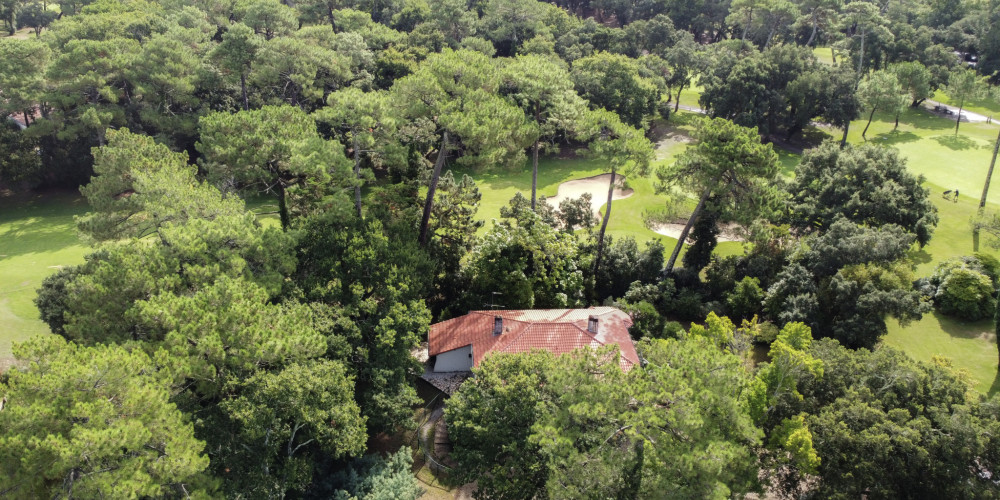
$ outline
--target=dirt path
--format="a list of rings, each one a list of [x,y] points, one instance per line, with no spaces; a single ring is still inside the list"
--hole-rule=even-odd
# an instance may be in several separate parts
[[[601,174],[596,176],[580,179],[570,180],[559,185],[556,196],[547,198],[546,201],[555,208],[558,208],[560,201],[577,198],[586,193],[591,194],[593,211],[599,216],[601,207],[606,203],[609,182],[611,174]],[[633,195],[634,191],[629,188],[623,188],[625,177],[621,175],[616,175],[616,188],[612,196],[613,200],[625,199]]]

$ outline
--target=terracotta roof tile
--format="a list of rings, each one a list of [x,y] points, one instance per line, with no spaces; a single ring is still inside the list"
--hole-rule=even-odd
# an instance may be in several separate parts
[[[473,366],[478,366],[486,355],[493,352],[527,352],[533,349],[544,349],[557,354],[566,353],[581,347],[598,347],[615,344],[619,346],[622,354],[621,363],[626,370],[640,363],[628,329],[632,324],[631,318],[625,313],[613,307],[595,307],[588,309],[511,310],[493,311],[472,311],[466,315],[432,325],[429,334],[429,355],[435,355],[469,345],[473,346]],[[598,329],[596,335],[587,331],[588,319],[592,316],[598,317]],[[494,319],[497,315],[503,319],[503,334],[493,335]]]

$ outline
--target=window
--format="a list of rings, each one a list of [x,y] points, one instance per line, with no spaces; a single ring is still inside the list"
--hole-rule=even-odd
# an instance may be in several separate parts
[[[498,316],[495,316],[494,323],[493,334],[495,335],[499,335],[501,334],[503,330],[502,317]]]
[[[590,333],[597,333],[598,329],[598,318],[595,316],[590,316],[588,320],[588,326],[587,328]]]

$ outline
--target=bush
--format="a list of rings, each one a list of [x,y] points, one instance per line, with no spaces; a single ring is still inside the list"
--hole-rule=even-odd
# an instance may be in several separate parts
[[[753,331],[754,336],[753,337],[754,342],[761,344],[769,345],[774,342],[774,341],[780,332],[778,326],[770,322],[763,322],[758,324],[758,328]]]
[[[657,111],[660,117],[665,120],[668,120],[672,111],[672,103],[665,100],[661,100],[657,105]]]
[[[351,460],[347,465],[314,484],[305,498],[326,498],[368,500],[378,500],[391,498],[402,500],[414,500],[424,494],[412,472],[412,458],[410,449],[404,448],[386,458],[373,454]]]
[[[657,239],[647,243],[645,249],[640,251],[634,238],[630,236],[620,239],[606,238],[604,259],[596,274],[595,285],[595,291],[599,301],[609,297],[619,298],[624,297],[633,282],[652,283],[658,282],[663,265],[664,247]]]
[[[737,267],[740,261],[741,257],[737,256],[731,256],[723,257],[713,256],[709,265],[705,270],[706,278],[705,283],[707,287],[709,296],[714,299],[723,299],[736,285],[738,273]]]
[[[745,277],[738,282],[728,296],[726,301],[731,319],[737,320],[749,319],[761,311],[764,297],[764,293],[760,285],[759,279],[752,277]]]
[[[636,339],[641,337],[656,338],[663,338],[664,334],[664,319],[652,304],[642,300],[641,302],[633,303],[622,302],[617,304],[620,309],[628,314],[632,318],[633,324],[630,330],[631,336]]]
[[[678,339],[682,337],[686,332],[683,327],[681,323],[674,321],[668,321],[664,326],[663,330],[664,338],[673,338]]]
[[[933,297],[936,305],[941,313],[967,320],[978,320],[993,316],[996,303],[995,293],[998,282],[998,270],[1000,270],[1000,261],[990,255],[978,254],[972,256],[963,256],[940,263],[930,277],[917,280],[913,285],[923,295]]]
[[[718,219],[717,214],[709,210],[703,210],[695,221],[690,234],[690,238],[694,239],[694,244],[689,247],[682,258],[683,267],[694,273],[698,273],[711,263],[712,254],[718,242],[717,238],[719,233],[717,225]]]
[[[696,320],[705,317],[707,314],[702,295],[693,289],[684,289],[679,292],[675,298],[668,303],[666,308],[668,313],[680,319],[687,320]]]
[[[945,314],[969,320],[977,320],[989,317],[993,314],[996,306],[994,295],[993,283],[987,275],[967,267],[953,268],[944,279],[938,289],[935,299],[940,311]]]

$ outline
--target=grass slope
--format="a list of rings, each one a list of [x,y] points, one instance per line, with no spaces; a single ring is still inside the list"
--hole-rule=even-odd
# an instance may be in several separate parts
[[[88,248],[78,239],[73,217],[87,211],[86,201],[77,194],[62,194],[20,195],[0,198],[0,364],[10,356],[12,343],[25,340],[35,335],[49,333],[48,327],[38,319],[38,312],[32,301],[42,280],[62,266],[80,264]]]

